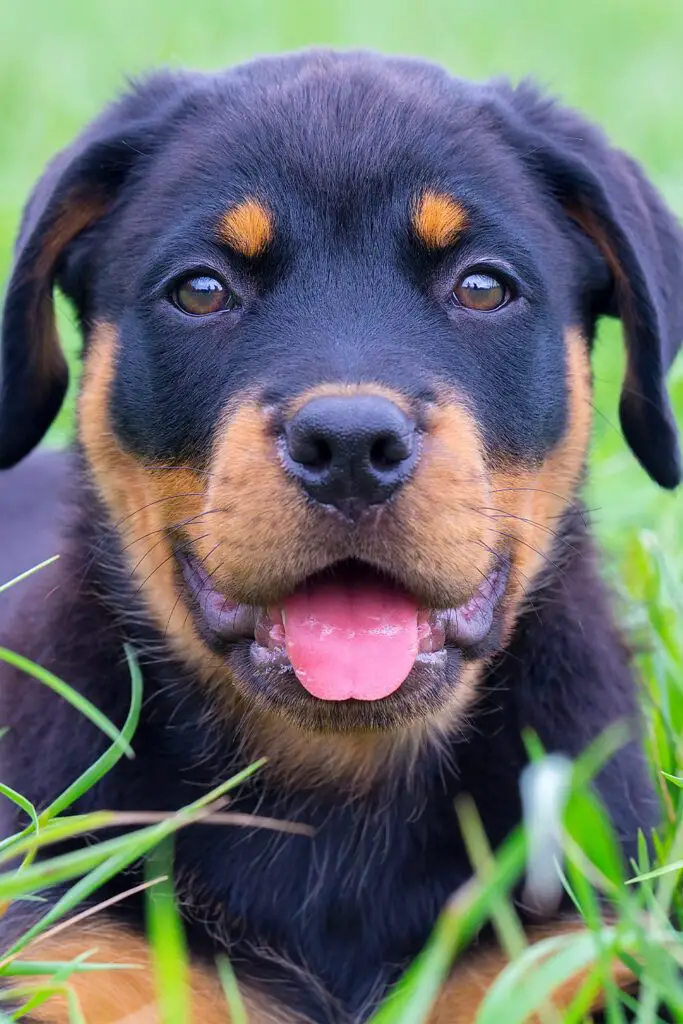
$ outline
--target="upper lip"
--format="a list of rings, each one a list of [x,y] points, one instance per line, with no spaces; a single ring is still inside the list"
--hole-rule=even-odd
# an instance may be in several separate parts
[[[212,637],[223,644],[242,639],[255,639],[260,646],[272,649],[284,649],[285,639],[281,610],[278,605],[262,606],[234,602],[215,587],[211,576],[197,556],[185,546],[177,548],[177,556],[186,588],[192,602]],[[509,572],[509,557],[500,554],[491,569],[468,599],[456,607],[441,609],[421,609],[418,618],[419,651],[422,655],[439,651],[446,645],[463,649],[475,646],[485,639],[491,628],[496,610],[504,596]],[[357,563],[362,572],[363,563]],[[366,565],[366,571],[375,571]]]

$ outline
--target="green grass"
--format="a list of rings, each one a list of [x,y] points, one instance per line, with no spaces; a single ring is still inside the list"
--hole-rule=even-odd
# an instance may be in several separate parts
[[[3,6],[0,34],[0,281],[6,277],[23,200],[50,155],[69,140],[123,84],[125,77],[162,64],[212,69],[259,54],[311,44],[368,47],[427,56],[468,77],[531,75],[602,123],[615,141],[637,155],[676,211],[683,215],[683,58],[683,4],[678,0],[579,0],[555,4],[524,0],[426,0],[410,5],[391,0],[248,0],[143,0],[84,3],[80,0],[11,0]],[[663,997],[683,1020],[683,990],[673,967],[683,965],[683,943],[668,924],[670,909],[681,910],[680,871],[683,853],[683,749],[683,496],[659,493],[628,453],[617,427],[617,398],[624,361],[618,325],[611,323],[601,328],[596,357],[596,414],[587,500],[606,553],[605,569],[618,591],[623,616],[641,647],[648,748],[666,814],[657,864],[621,865],[606,819],[584,784],[600,756],[574,766],[541,759],[530,773],[527,827],[490,856],[474,809],[464,804],[459,811],[478,870],[471,884],[445,907],[428,947],[376,1018],[375,1024],[419,1024],[453,957],[484,918],[491,918],[513,963],[487,995],[478,1021],[513,1024],[534,1006],[544,1007],[542,1020],[558,1020],[547,1001],[554,987],[581,964],[589,967],[585,990],[564,1019],[582,1021],[591,993],[606,984],[611,1024],[623,1021],[622,1002],[610,986],[605,964],[612,950],[639,969],[644,984],[637,1020],[654,1024],[657,1000]],[[149,923],[155,951],[155,967],[169,1023],[185,1019],[174,988],[185,956],[181,929],[169,917],[171,834],[192,819],[215,809],[216,792],[169,821],[151,823],[121,838],[105,838],[115,815],[69,816],[74,799],[128,750],[139,705],[139,684],[133,660],[130,718],[121,736],[111,734],[108,752],[49,809],[39,814],[21,796],[3,788],[4,797],[22,804],[32,824],[0,847],[0,902],[39,895],[49,880],[65,879],[67,895],[39,926],[53,927],[112,873],[167,841],[147,870],[160,904],[150,902]],[[554,841],[565,849],[565,878],[584,917],[585,933],[527,947],[506,892],[521,872],[527,847],[539,865],[550,857],[549,837],[535,822],[559,819]],[[71,975],[96,968],[92,953],[70,963],[18,965],[0,953],[0,972],[26,999],[42,999],[50,987],[68,991]],[[102,829],[102,841],[77,856],[46,856],[49,846],[65,835]],[[219,973],[236,1022],[241,1010],[229,964],[222,960]],[[596,914],[596,892],[606,892],[615,903],[615,923],[606,926]],[[680,359],[670,381],[675,408],[683,424],[683,363]],[[79,346],[69,312],[62,305],[59,316],[66,346],[72,357]],[[70,401],[49,439],[60,444],[73,428]],[[555,780],[550,808],[537,802],[548,787],[538,781]],[[40,989],[25,990],[31,971],[43,977]],[[23,858],[20,872],[7,870],[10,856]],[[633,874],[665,871],[632,884]],[[72,1021],[80,1020],[78,1006],[71,1000]],[[64,685],[64,699],[76,699]]]
[[[680,693],[667,688],[668,706],[651,718],[650,748],[666,798],[667,822],[660,835],[657,861],[651,864],[644,843],[639,864],[625,864],[606,812],[589,783],[610,755],[627,737],[618,724],[601,737],[574,763],[557,755],[546,756],[535,735],[526,736],[531,762],[522,779],[524,820],[495,853],[491,850],[475,806],[464,797],[455,806],[473,867],[473,878],[448,901],[426,947],[372,1018],[371,1024],[419,1024],[425,1020],[454,960],[489,919],[510,962],[488,991],[477,1015],[477,1024],[521,1024],[534,1012],[543,1021],[582,1022],[595,994],[604,991],[609,1024],[622,1024],[625,1006],[634,1010],[640,1024],[656,1024],[658,1006],[665,1005],[683,1020],[683,937],[671,923],[681,912],[680,873],[683,868],[683,777],[660,770],[663,762],[674,768],[680,763],[680,733],[672,729],[671,705],[683,703]],[[147,926],[163,1024],[190,1024],[186,984],[188,964],[182,921],[175,906],[173,880],[173,835],[197,820],[215,820],[225,827],[244,825],[239,815],[218,817],[224,796],[264,765],[259,761],[176,813],[107,839],[107,828],[133,824],[126,816],[103,810],[85,815],[68,815],[69,807],[124,756],[130,756],[143,697],[142,680],[134,655],[128,651],[131,679],[130,711],[121,732],[92,712],[75,691],[61,683],[61,695],[100,726],[114,740],[106,752],[50,806],[40,813],[21,795],[0,784],[0,794],[22,808],[30,822],[21,832],[0,841],[0,915],[16,900],[40,899],[56,885],[64,886],[62,894],[11,947],[0,950],[0,1024],[23,1017],[59,992],[66,997],[72,1024],[83,1024],[83,1016],[72,981],[80,972],[134,970],[139,966],[107,963],[98,958],[96,946],[67,961],[35,960],[27,948],[32,941],[65,928],[106,882],[142,859],[146,860]],[[526,870],[525,900],[556,899],[563,886],[571,894],[584,926],[577,931],[530,943],[509,893]],[[229,961],[222,956],[216,965],[234,1024],[247,1018]],[[639,1005],[613,986],[610,966],[616,957],[632,968],[642,982]],[[667,604],[659,599],[649,608],[664,629],[653,626],[657,638],[681,669],[683,646],[667,637]],[[559,1017],[552,994],[581,970],[584,979],[572,1002]],[[86,834],[100,839],[70,853],[50,850],[63,839]],[[656,558],[641,551],[652,584],[658,577]],[[45,685],[54,685],[41,669],[25,666]],[[613,911],[607,921],[597,902],[607,898]],[[647,677],[652,695],[662,696],[654,674]]]

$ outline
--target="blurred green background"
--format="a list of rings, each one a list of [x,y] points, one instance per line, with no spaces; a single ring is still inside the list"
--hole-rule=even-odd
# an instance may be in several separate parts
[[[121,0],[109,3],[97,0],[3,0],[0,32],[0,280],[5,280],[22,203],[50,154],[70,140],[101,105],[123,87],[127,76],[161,65],[214,69],[264,53],[313,45],[366,47],[433,58],[460,75],[477,79],[504,74],[516,79],[530,75],[604,125],[615,142],[636,154],[679,215],[683,215],[683,0],[568,0],[556,4],[533,0],[421,0],[413,4],[379,0],[242,0]],[[627,451],[619,433],[616,406],[623,358],[618,324],[606,324],[601,333],[596,366],[594,469],[588,499],[598,530],[615,554],[624,555],[632,527],[656,530],[664,549],[672,552],[672,572],[683,578],[683,495],[660,494]],[[671,381],[679,420],[683,426],[683,360],[679,360]],[[66,345],[74,353],[77,341],[68,310],[62,309],[60,318]],[[73,406],[67,408],[50,439],[59,442],[70,432]]]

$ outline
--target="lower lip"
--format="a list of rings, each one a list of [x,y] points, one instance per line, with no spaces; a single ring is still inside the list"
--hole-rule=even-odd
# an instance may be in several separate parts
[[[249,661],[254,671],[296,677],[286,652],[285,628],[278,608],[268,609],[234,603],[212,587],[211,578],[198,560],[181,552],[177,552],[178,561],[202,631],[211,645],[224,653],[240,641],[250,640]],[[458,607],[435,612],[420,611],[418,621],[418,652],[415,663],[415,669],[439,671],[446,667],[449,649],[455,653],[479,647],[490,634],[496,611],[504,596],[509,572],[509,561],[501,557],[478,590],[468,602]]]

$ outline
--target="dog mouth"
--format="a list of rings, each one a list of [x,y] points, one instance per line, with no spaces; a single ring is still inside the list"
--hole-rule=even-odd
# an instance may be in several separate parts
[[[490,635],[506,590],[510,566],[509,557],[500,554],[469,599],[456,607],[441,609],[423,608],[407,589],[367,563],[352,560],[336,563],[304,580],[295,590],[276,604],[261,607],[233,602],[218,589],[201,561],[183,545],[175,550],[185,589],[199,630],[214,651],[227,655],[239,641],[251,641],[249,654],[253,670],[273,678],[273,673],[294,674],[300,687],[319,702],[369,701],[383,701],[399,690],[416,668],[444,666],[449,651],[460,651],[463,657],[475,655]]]

